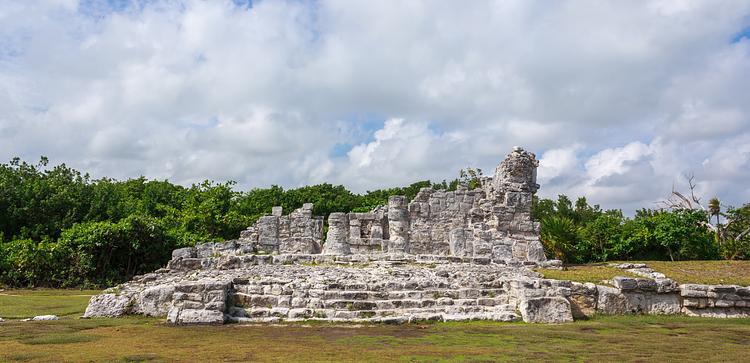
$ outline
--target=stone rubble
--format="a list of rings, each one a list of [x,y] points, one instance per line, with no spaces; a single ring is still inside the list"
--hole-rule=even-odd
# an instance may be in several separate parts
[[[604,308],[607,313],[640,312],[656,314],[683,314],[691,316],[731,318],[744,317],[750,317],[750,287],[745,287],[734,285],[718,285],[686,284],[678,285],[672,280],[644,264],[625,263],[613,266],[647,278],[639,278],[617,277],[612,281],[617,290],[606,293]]]
[[[59,320],[59,317],[55,315],[41,315],[28,319],[25,320],[34,321],[48,321]]]
[[[740,317],[750,317],[750,287],[745,287],[734,285],[710,285],[684,284],[680,286],[680,293],[683,303],[682,312],[687,315],[692,316],[729,318]]]

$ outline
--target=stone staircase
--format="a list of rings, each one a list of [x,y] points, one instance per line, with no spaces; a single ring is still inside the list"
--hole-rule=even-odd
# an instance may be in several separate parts
[[[259,322],[313,320],[398,323],[420,321],[488,320],[513,321],[520,318],[511,300],[506,283],[499,282],[476,288],[453,289],[446,285],[429,281],[420,283],[401,283],[392,281],[385,283],[374,283],[352,282],[319,284],[304,286],[292,286],[263,281],[256,282],[239,280],[235,282],[228,304],[229,321],[238,322]]]
[[[356,256],[312,258],[307,255],[195,257],[173,260],[169,268],[141,276],[93,298],[84,316],[118,316],[133,313],[155,316],[167,315],[167,322],[175,324],[207,324],[317,320],[329,321],[402,323],[420,321],[491,320],[495,321],[562,322],[572,320],[571,306],[567,298],[571,295],[570,282],[547,280],[522,264],[512,265],[481,259],[452,258],[446,259],[427,256],[412,256],[406,259],[395,256],[362,259]],[[207,268],[185,269],[186,265],[198,264]]]

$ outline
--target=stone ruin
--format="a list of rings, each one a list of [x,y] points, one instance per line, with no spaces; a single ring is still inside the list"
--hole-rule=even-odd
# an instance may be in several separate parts
[[[313,204],[307,204],[285,216],[281,207],[273,208],[272,215],[262,217],[236,240],[203,244],[175,250],[166,267],[141,276],[92,297],[83,317],[114,317],[131,314],[165,317],[172,324],[219,324],[229,322],[264,322],[313,320],[400,323],[424,320],[450,321],[475,319],[559,323],[600,313],[611,314],[637,313],[666,314],[682,313],[701,316],[750,316],[750,289],[736,286],[679,285],[644,266],[636,266],[631,272],[645,274],[644,279],[616,278],[609,286],[545,279],[532,269],[537,267],[560,268],[560,260],[547,261],[539,238],[539,223],[531,219],[532,196],[539,187],[536,183],[537,161],[533,153],[515,148],[497,168],[493,177],[482,179],[479,188],[470,190],[463,186],[454,191],[423,188],[411,202],[402,196],[390,197],[387,204],[366,213],[330,213],[324,239],[324,218],[313,216]]]
[[[539,187],[536,183],[536,169],[538,162],[533,154],[518,148],[496,168],[494,178],[483,178],[480,188],[469,190],[463,185],[454,192],[423,187],[411,202],[402,196],[389,197],[388,204],[366,213],[331,213],[328,219],[328,231],[323,244],[323,220],[312,215],[313,205],[309,203],[285,216],[281,207],[274,207],[271,216],[261,217],[255,225],[242,232],[240,242],[255,247],[256,251],[284,254],[366,255],[385,253],[400,253],[416,255],[430,255],[489,258],[495,260],[527,262],[541,262],[546,259],[539,238],[539,223],[531,220],[532,196]]]

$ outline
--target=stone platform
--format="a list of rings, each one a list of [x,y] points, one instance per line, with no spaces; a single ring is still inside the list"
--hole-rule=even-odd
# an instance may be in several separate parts
[[[212,265],[221,263],[222,258],[204,262],[206,269],[164,269],[142,276],[93,298],[86,312],[86,317],[138,314],[167,317],[167,322],[179,324],[207,323],[296,321],[305,319],[335,321],[400,323],[424,320],[452,321],[457,320],[480,320],[544,322],[562,322],[572,320],[570,304],[566,298],[569,288],[555,281],[543,279],[522,264],[509,265],[486,259],[450,258],[444,256],[378,255],[325,256],[321,255],[243,255],[241,266],[232,265],[231,269],[216,269]]]
[[[559,323],[600,314],[681,314],[696,316],[734,318],[750,317],[750,286],[678,284],[641,264],[626,264],[618,266],[643,278],[616,277],[606,285],[545,279],[532,270],[537,267],[558,268],[559,260],[537,263],[436,255],[379,254],[353,255],[292,254],[280,255],[223,255],[202,257],[185,257],[185,250],[177,250],[166,268],[144,275],[92,297],[84,317],[116,317],[131,314],[165,317],[172,324],[208,324],[318,320],[346,322],[401,323],[429,320],[436,321],[484,320]],[[235,250],[237,241],[202,245],[197,249]]]
[[[259,322],[312,320],[397,323],[424,320],[452,321],[473,319],[557,323],[599,314],[686,314],[702,316],[741,317],[750,316],[750,288],[735,286],[679,285],[643,266],[622,266],[645,278],[616,277],[609,286],[543,279],[533,268],[559,266],[559,261],[547,261],[539,237],[539,223],[531,219],[531,204],[537,188],[535,155],[516,147],[498,166],[493,177],[480,179],[480,188],[470,190],[463,185],[453,192],[423,187],[411,202],[402,196],[391,196],[387,204],[366,213],[331,213],[327,220],[328,229],[324,239],[324,219],[313,215],[314,206],[308,203],[286,215],[281,207],[274,207],[271,215],[262,217],[236,240],[204,244],[175,250],[166,267],[105,291],[91,299],[84,317],[113,317],[131,314],[166,316],[168,322],[176,324],[218,324],[228,322]]]

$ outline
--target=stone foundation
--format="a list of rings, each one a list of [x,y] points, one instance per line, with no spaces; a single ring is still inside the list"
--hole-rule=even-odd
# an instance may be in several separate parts
[[[226,322],[257,322],[315,320],[400,323],[424,320],[452,321],[477,319],[502,321],[555,322],[571,321],[570,306],[565,298],[569,290],[553,281],[541,279],[539,275],[523,266],[501,264],[482,258],[423,255],[360,255],[338,256],[314,255],[249,255],[242,258],[243,264],[224,270],[212,266],[217,258],[209,258],[200,262],[205,269],[181,269],[180,255],[169,263],[177,269],[165,269],[139,277],[92,299],[84,317],[119,316],[143,311],[143,306],[156,306],[149,315],[166,315],[168,322],[176,324],[218,324]],[[168,291],[172,294],[143,294],[144,291]]]

